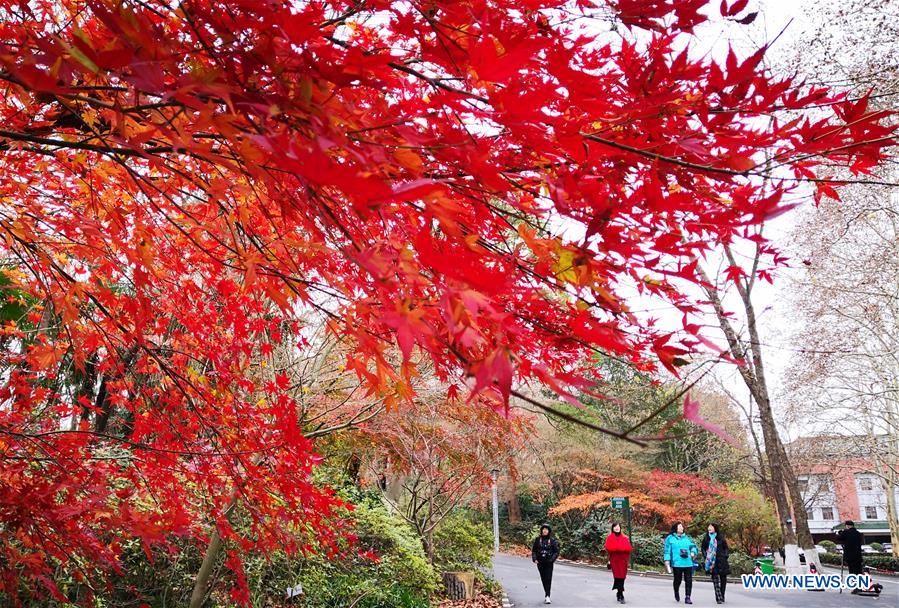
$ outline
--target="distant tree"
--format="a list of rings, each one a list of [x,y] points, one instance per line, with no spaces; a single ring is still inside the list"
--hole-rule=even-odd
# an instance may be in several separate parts
[[[833,432],[858,436],[852,452],[862,445],[873,466],[871,472],[882,480],[894,555],[899,556],[899,512],[895,498],[899,480],[899,189],[895,185],[899,172],[893,159],[874,171],[886,185],[854,184],[841,191],[839,202],[826,202],[802,212],[790,239],[790,253],[797,262],[790,286],[790,300],[801,323],[791,338],[792,363],[788,388],[793,405],[792,419],[813,416]],[[871,108],[887,111],[895,108],[899,93],[899,59],[894,49],[899,30],[894,3],[887,0],[850,0],[838,3],[814,2],[810,31],[796,48],[796,59],[818,80],[835,84],[852,96],[870,95]],[[847,175],[844,169],[834,168],[835,175]]]
[[[771,503],[754,487],[748,484],[741,484],[729,487],[729,495],[713,508],[711,515],[721,526],[732,546],[750,555],[758,555],[765,546],[778,547],[782,538],[776,511]]]

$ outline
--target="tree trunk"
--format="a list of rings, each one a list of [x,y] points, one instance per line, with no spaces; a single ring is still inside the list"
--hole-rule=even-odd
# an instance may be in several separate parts
[[[786,517],[792,513],[807,557],[817,562],[817,556],[808,526],[804,503],[798,490],[798,484],[789,462],[777,429],[767,388],[760,342],[755,311],[751,298],[752,280],[756,271],[754,267],[745,285],[738,279],[736,284],[745,312],[749,337],[749,348],[747,352],[740,340],[723,306],[717,287],[700,271],[706,284],[705,290],[713,306],[721,328],[726,338],[731,356],[744,362],[738,370],[758,406],[765,451],[768,461],[771,484],[780,521],[786,557],[785,562],[788,573],[798,573],[801,567],[798,554],[797,536],[793,526],[786,523]],[[728,248],[726,252],[732,265],[737,265]],[[760,253],[757,249],[755,261],[757,265]]]
[[[886,512],[891,540],[893,556],[899,557],[899,521],[897,521],[896,488],[896,469],[889,461],[893,460],[892,452],[894,440],[892,439],[893,431],[893,417],[888,410],[886,418],[890,425],[888,436],[889,436],[886,454],[880,454],[876,436],[872,436],[873,454],[878,476],[880,477],[880,483],[886,494]],[[885,459],[890,460],[885,463]]]
[[[897,456],[899,452],[899,429],[895,415],[897,403],[896,399],[888,398],[884,411],[887,429],[887,436],[886,463],[880,461],[884,474],[884,485],[887,495],[886,503],[893,557],[899,557],[899,522],[896,501],[897,479]],[[899,384],[894,379],[892,383],[894,388],[893,395],[897,394],[895,389]]]
[[[751,391],[749,395],[750,401],[750,405],[748,409],[744,408],[733,396],[729,398],[740,407],[747,419],[749,430],[759,465],[758,474],[758,483],[764,497],[770,500],[774,500],[774,494],[770,477],[767,470],[768,466],[762,445],[760,441],[754,425],[752,411],[753,395]]]
[[[443,574],[443,581],[449,598],[453,600],[465,600],[474,598],[474,572],[448,572]]]
[[[520,505],[517,490],[517,485],[513,482],[511,489],[510,499],[508,503],[508,519],[510,524],[515,524],[520,523],[522,518]]]
[[[419,532],[424,550],[429,562],[433,566],[434,564],[434,555],[433,534],[432,530],[427,532]]]
[[[784,475],[787,489],[793,508],[793,513],[795,521],[795,529],[799,546],[803,548],[807,566],[814,562],[817,571],[821,572],[821,563],[808,523],[808,518],[804,500],[799,489],[797,478],[786,454],[784,447],[781,443],[779,448],[783,451]]]
[[[899,520],[897,520],[896,491],[895,475],[891,470],[889,478],[883,484],[886,488],[887,495],[886,502],[886,509],[890,533],[892,549],[892,555],[899,558]]]
[[[213,530],[206,552],[196,577],[189,604],[189,608],[201,608],[207,592],[208,583],[223,543],[216,524]],[[223,514],[226,520],[230,520],[230,517],[237,503],[236,495],[226,508]]]
[[[779,516],[785,546],[797,545],[797,539],[792,527],[786,524],[786,518],[791,512],[791,506],[787,496],[788,488],[785,469],[788,465],[785,460],[785,451],[782,446],[766,396],[761,399],[755,398],[759,406],[760,416],[766,455],[768,460],[774,498]]]

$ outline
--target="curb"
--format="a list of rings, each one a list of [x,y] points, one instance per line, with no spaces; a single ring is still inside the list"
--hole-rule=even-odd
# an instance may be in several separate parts
[[[514,605],[509,599],[507,594],[504,590],[502,593],[502,604],[503,608],[512,608]]]
[[[652,571],[641,571],[629,569],[628,576],[636,576],[664,580],[671,580],[671,575],[662,572]],[[607,566],[581,562],[559,558],[557,561],[571,566],[599,570],[606,570]],[[710,577],[704,576],[696,576],[694,573],[693,581],[711,581]],[[742,582],[740,578],[728,577],[727,579],[728,583],[738,583]]]

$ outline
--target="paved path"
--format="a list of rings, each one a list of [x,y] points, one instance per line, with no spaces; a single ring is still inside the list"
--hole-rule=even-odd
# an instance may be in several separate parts
[[[826,608],[848,607],[853,608],[893,608],[899,606],[899,585],[874,577],[886,587],[880,598],[854,596],[847,592],[829,591],[819,592],[786,590],[780,591],[752,591],[743,589],[740,583],[728,583],[725,606],[756,607],[790,607],[811,608],[820,606]],[[554,607],[575,608],[597,608],[619,606],[615,601],[615,592],[611,590],[612,578],[608,570],[557,563],[554,570],[552,599]],[[494,573],[516,608],[535,608],[543,605],[542,587],[536,567],[529,559],[510,555],[497,555],[494,560]],[[629,575],[625,583],[627,605],[635,607],[675,607],[684,605],[675,603],[671,579],[662,579]],[[716,606],[711,582],[695,581],[692,598],[695,606]]]

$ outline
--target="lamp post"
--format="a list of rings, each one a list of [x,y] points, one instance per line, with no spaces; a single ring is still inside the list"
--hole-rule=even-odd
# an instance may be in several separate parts
[[[493,524],[494,546],[494,552],[498,554],[499,550],[498,500],[497,484],[498,470],[493,468],[490,472],[492,480],[492,506]]]

